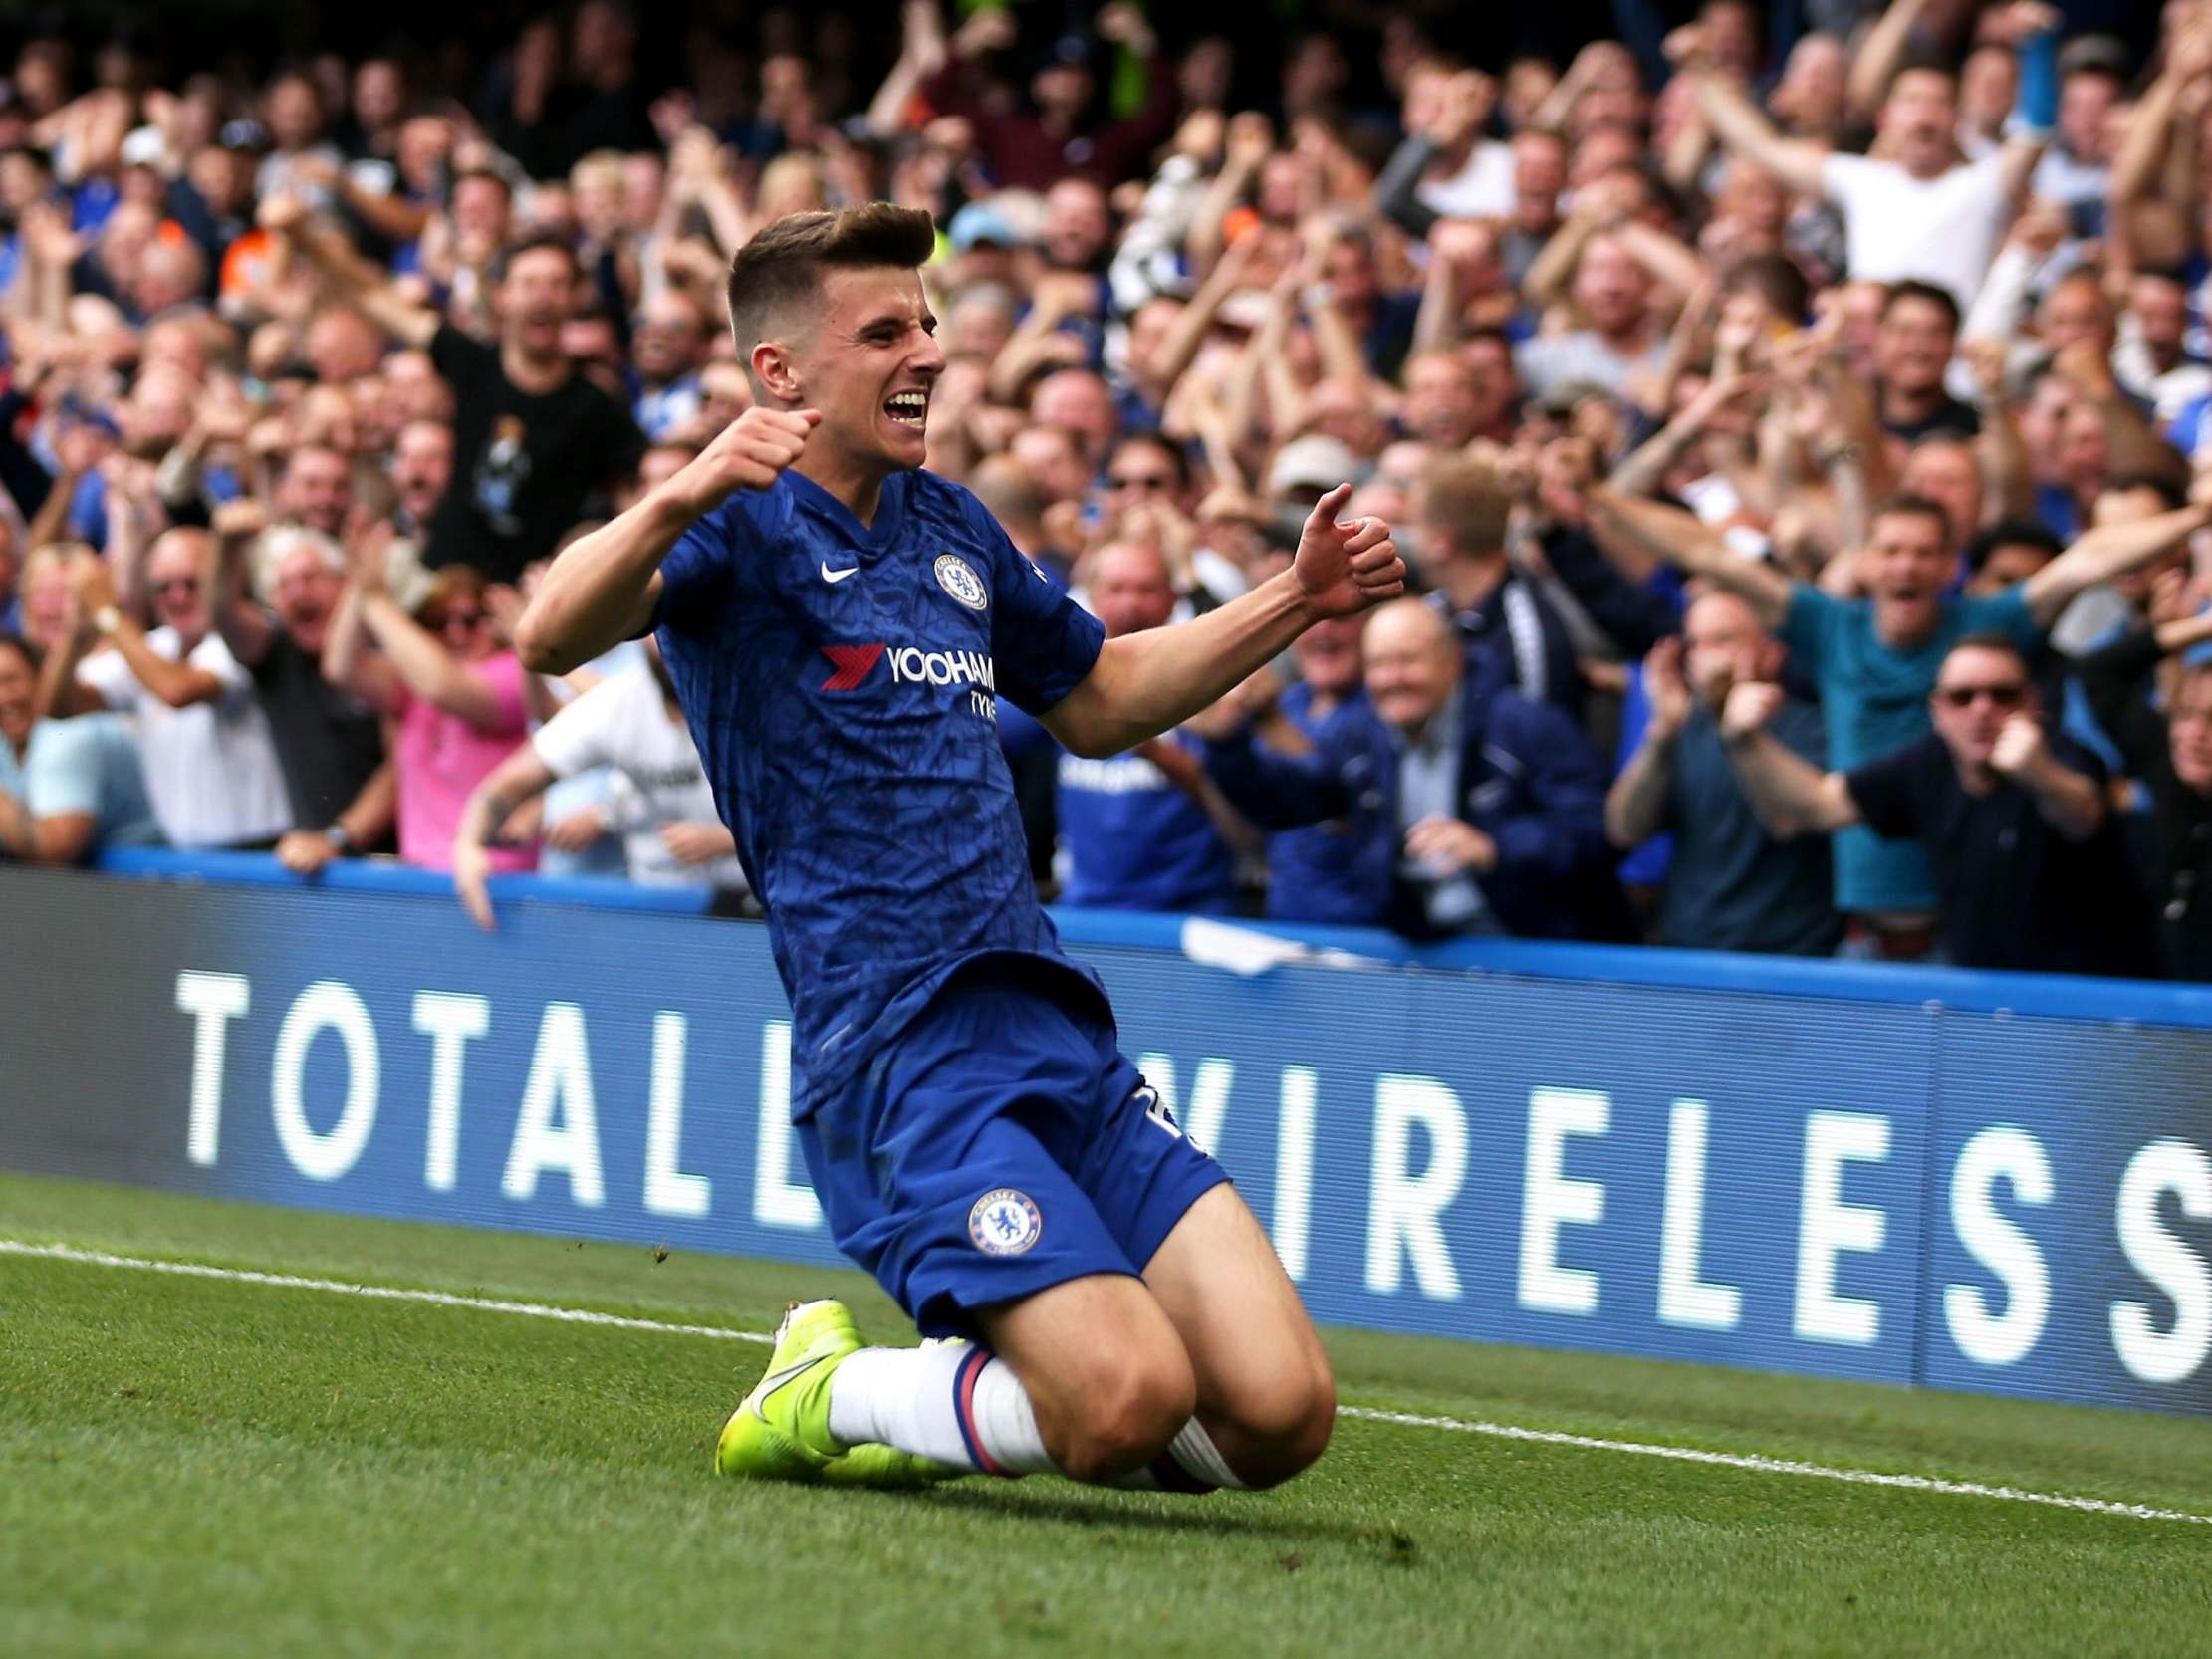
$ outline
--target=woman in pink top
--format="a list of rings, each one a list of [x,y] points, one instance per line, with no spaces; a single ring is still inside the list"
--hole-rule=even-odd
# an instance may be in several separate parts
[[[384,589],[382,540],[371,536],[357,552],[353,574],[322,653],[325,676],[398,723],[391,749],[396,776],[399,852],[403,861],[428,869],[449,870],[453,840],[467,802],[479,782],[527,738],[527,675],[486,604],[486,583],[476,571],[458,565],[439,572],[413,617]],[[534,843],[492,847],[490,867],[497,872],[534,869],[538,854]]]

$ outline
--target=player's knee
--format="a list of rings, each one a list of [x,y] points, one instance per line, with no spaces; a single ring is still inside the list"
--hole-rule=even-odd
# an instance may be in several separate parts
[[[1085,1388],[1082,1405],[1059,1456],[1063,1471],[1075,1480],[1096,1483],[1110,1482],[1145,1466],[1160,1456],[1195,1411],[1196,1385],[1188,1358],[1177,1347],[1102,1356]]]
[[[1316,1355],[1312,1364],[1287,1372],[1238,1402],[1236,1413],[1235,1453],[1228,1460],[1242,1482],[1249,1488],[1266,1488],[1285,1482],[1320,1460],[1332,1437],[1338,1409],[1334,1381],[1326,1359]]]

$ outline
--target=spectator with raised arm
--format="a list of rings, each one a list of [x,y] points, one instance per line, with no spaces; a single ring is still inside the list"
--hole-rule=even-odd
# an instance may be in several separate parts
[[[579,517],[592,492],[632,471],[644,442],[625,410],[578,371],[561,346],[561,329],[576,312],[581,276],[573,250],[559,239],[535,238],[500,251],[492,269],[500,335],[497,347],[478,343],[427,311],[414,309],[365,267],[334,227],[312,221],[295,201],[279,196],[264,205],[263,220],[354,298],[362,311],[401,344],[427,349],[434,366],[454,387],[454,487],[444,493],[420,559],[426,569],[465,564],[494,581],[511,582]]]
[[[2093,531],[2019,585],[1988,597],[1948,593],[1957,566],[1948,514],[1926,498],[1895,497],[1877,510],[1857,567],[1868,597],[1843,601],[1737,553],[1714,531],[1679,509],[1598,489],[1591,495],[1596,525],[1642,545],[1684,572],[1741,594],[1783,641],[1820,692],[1831,767],[1855,768],[1928,732],[1927,700],[1945,651],[1966,634],[1998,633],[2033,653],[2066,606],[2088,588],[2151,562],[2212,521],[2212,511],[2200,504],[2136,523]],[[1851,828],[1835,846],[1837,904],[1849,920],[1848,952],[1883,958],[1918,958],[1932,946],[1936,894],[1922,850]]]
[[[2007,10],[2027,68],[2015,136],[1983,160],[1967,162],[1958,151],[1957,78],[1946,68],[1916,61],[1906,63],[1889,78],[1876,120],[1878,154],[1852,155],[1779,133],[1739,85],[1708,66],[1695,67],[1698,109],[1723,144],[1774,174],[1796,192],[1833,202],[1843,219],[1852,278],[1885,283],[1915,278],[1947,290],[1962,308],[1974,298],[1994,258],[2016,198],[2041,157],[2056,116],[2055,38],[2050,10],[2027,1]]]
[[[1142,108],[1126,118],[1111,118],[1094,106],[1099,81],[1092,68],[1093,44],[1080,34],[1063,34],[1045,46],[1029,82],[1028,108],[1010,109],[987,91],[979,60],[1016,45],[1020,22],[1012,8],[990,4],[974,8],[948,42],[948,61],[921,83],[921,97],[940,113],[960,116],[972,124],[980,153],[1002,185],[1043,190],[1072,173],[1111,186],[1136,174],[1151,151],[1172,135],[1180,100],[1173,67],[1139,8],[1125,0],[1115,0],[1099,11],[1093,25],[1099,40],[1127,50],[1143,67],[1146,91]]]
[[[704,884],[735,894],[747,886],[732,836],[719,815],[655,639],[647,636],[642,664],[613,675],[574,699],[488,774],[471,794],[456,833],[451,862],[458,897],[480,926],[494,925],[487,884],[501,828],[556,782],[602,766],[614,769],[616,783],[605,802],[584,810],[585,824],[548,826],[547,844],[586,842],[613,830],[622,836],[629,880],[652,886]]]
[[[407,863],[430,869],[449,868],[457,830],[471,793],[525,739],[529,716],[526,671],[500,631],[482,577],[465,566],[439,572],[415,615],[408,614],[386,589],[384,535],[371,531],[352,551],[352,572],[323,648],[325,677],[397,725],[392,745],[399,856]],[[495,847],[488,856],[495,870],[533,869],[537,853],[533,843]]]
[[[2102,770],[2090,754],[2044,730],[2024,652],[2009,635],[1969,633],[1943,652],[1930,698],[1932,733],[1846,770],[1824,772],[1791,752],[1766,729],[1783,700],[1774,682],[1747,682],[1732,689],[1721,720],[1724,739],[1747,794],[1769,829],[1778,835],[1832,832],[1861,824],[1886,836],[1913,839],[1927,852],[1939,901],[1935,927],[1939,957],[1960,966],[2068,973],[2134,974],[2146,969],[2149,933],[2106,809]]]
[[[82,627],[64,657],[76,674],[75,710],[107,708],[135,718],[149,797],[166,840],[187,848],[270,847],[294,825],[274,741],[248,670],[237,661],[214,626],[215,548],[204,530],[177,528],[158,536],[146,557],[146,588],[161,624],[148,634],[117,601],[114,580],[105,562],[82,555],[75,571]],[[91,640],[110,648],[88,658],[80,655]]]
[[[1672,834],[1672,848],[1654,930],[1658,943],[1679,947],[1818,955],[1833,952],[1841,932],[1826,841],[1816,838],[1779,839],[1759,821],[1731,767],[1721,737],[1720,714],[1738,683],[1779,683],[1786,652],[1743,598],[1721,590],[1697,597],[1684,615],[1681,638],[1664,640],[1644,659],[1642,679],[1650,709],[1640,742],[1612,785],[1606,801],[1606,827],[1612,845],[1626,853],[1660,832]],[[1774,738],[1811,766],[1825,769],[1826,741],[1817,707],[1788,697],[1768,720]]]
[[[324,678],[320,660],[346,581],[346,558],[338,544],[314,529],[288,526],[264,533],[265,510],[250,498],[224,504],[216,513],[212,529],[217,541],[215,622],[226,647],[251,676],[272,736],[295,826],[276,844],[278,859],[297,874],[316,874],[334,858],[386,849],[394,821],[394,783],[380,720],[371,709]],[[269,576],[269,603],[265,608],[253,595],[248,556],[258,537]]]

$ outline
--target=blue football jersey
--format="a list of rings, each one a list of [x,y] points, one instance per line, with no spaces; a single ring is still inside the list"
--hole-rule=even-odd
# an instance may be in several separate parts
[[[998,952],[1036,957],[1041,986],[1104,1008],[1096,977],[1067,957],[1036,896],[1012,781],[997,739],[995,694],[1036,715],[1061,702],[1093,668],[1105,631],[1023,556],[969,491],[925,471],[891,475],[869,528],[812,480],[788,469],[768,491],[741,491],[692,526],[666,557],[654,629],[716,799],[768,918],[772,947],[794,1013],[794,1115],[803,1117],[868,1061],[963,963]]]

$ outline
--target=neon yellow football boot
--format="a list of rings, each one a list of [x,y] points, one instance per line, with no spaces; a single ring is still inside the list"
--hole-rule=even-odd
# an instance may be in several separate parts
[[[820,1478],[825,1468],[848,1451],[829,1432],[830,1381],[840,1361],[863,1345],[844,1304],[826,1300],[790,1305],[778,1327],[772,1352],[762,1377],[725,1424],[718,1439],[714,1466],[718,1474],[748,1478],[806,1482]]]
[[[719,1474],[746,1478],[825,1483],[889,1490],[917,1490],[961,1475],[963,1471],[879,1443],[844,1447],[829,1431],[831,1380],[840,1361],[863,1345],[846,1305],[828,1300],[790,1305],[780,1325],[764,1375],[720,1432],[714,1466]]]
[[[824,1483],[892,1491],[916,1491],[962,1477],[965,1471],[884,1444],[870,1443],[855,1446],[823,1468],[820,1478]]]

